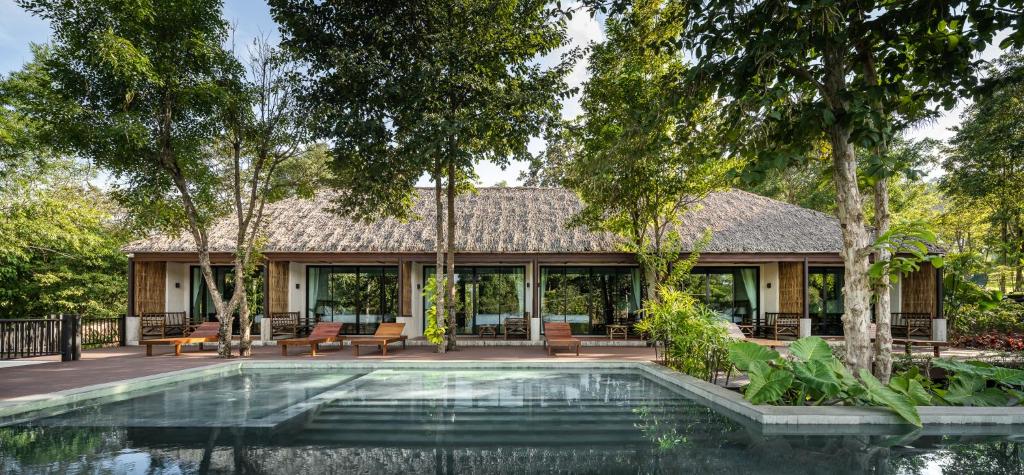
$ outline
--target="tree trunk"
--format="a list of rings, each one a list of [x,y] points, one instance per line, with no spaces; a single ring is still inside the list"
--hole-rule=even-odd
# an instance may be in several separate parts
[[[651,263],[643,266],[645,285],[646,299],[654,301],[660,299],[658,292],[658,283],[657,271]]]
[[[249,276],[245,274],[245,264],[236,264],[233,271],[237,278],[234,278],[234,293],[238,294],[239,308],[239,332],[241,335],[241,340],[239,343],[239,356],[246,358],[252,355],[252,321],[249,320],[252,316],[249,312],[249,293],[246,289],[246,280]],[[243,275],[243,278],[238,278],[240,271]]]
[[[443,277],[445,261],[444,256],[444,223],[441,176],[441,167],[439,159],[435,159],[433,176],[435,184],[434,194],[435,198],[435,229],[436,233],[435,246],[435,296],[436,318],[438,327],[444,328],[446,324],[445,309],[446,296],[444,290]],[[437,350],[440,354],[445,352],[446,346],[443,341],[437,345]]]
[[[845,270],[843,323],[846,347],[846,365],[856,374],[862,369],[870,371],[872,347],[869,336],[871,287],[869,277],[869,235],[865,222],[862,199],[857,180],[857,162],[853,146],[849,141],[851,131],[846,126],[835,125],[829,128],[829,137],[832,149],[834,179],[837,195],[837,212],[842,231],[843,245],[842,254]]]
[[[456,341],[457,325],[456,293],[455,284],[455,251],[454,247],[455,235],[455,195],[457,182],[456,171],[454,160],[450,160],[448,164],[447,203],[447,229],[446,242],[447,276],[446,287],[449,325],[447,335],[447,350],[455,350],[457,345]]]
[[[877,378],[884,384],[888,384],[891,375],[892,365],[892,346],[890,296],[890,281],[888,273],[884,273],[874,286],[875,301],[874,305],[876,322],[876,330],[874,372]],[[877,235],[881,235],[889,230],[890,225],[888,180],[881,177],[874,186],[874,198],[875,224]],[[878,251],[875,255],[876,261],[880,262],[890,259],[889,251]]]

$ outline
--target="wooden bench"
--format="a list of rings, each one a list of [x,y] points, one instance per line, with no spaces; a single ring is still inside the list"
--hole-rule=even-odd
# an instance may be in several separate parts
[[[201,324],[187,336],[144,340],[139,343],[146,346],[146,356],[153,356],[152,350],[154,345],[174,345],[174,356],[181,356],[182,345],[199,343],[200,350],[203,350],[203,343],[218,341],[219,333],[219,322],[206,322]]]
[[[563,347],[576,350],[574,351],[578,357],[581,340],[572,336],[570,324],[563,322],[545,322],[544,326],[545,334],[544,338],[546,347],[549,355],[553,355],[553,347]]]
[[[185,312],[155,312],[153,313],[144,313],[140,315],[140,340],[144,340],[148,337],[161,338],[165,338],[171,336],[184,336],[190,332],[189,323]]]
[[[299,312],[276,312],[270,314],[271,338],[288,335],[294,338],[299,337]]]
[[[902,345],[905,349],[905,354],[911,355],[911,347],[914,346],[932,347],[934,357],[940,357],[941,348],[946,348],[950,345],[948,342],[932,340],[919,340],[915,339],[893,338],[893,346]]]
[[[350,339],[356,357],[359,357],[359,346],[375,346],[381,349],[383,356],[387,356],[387,345],[394,342],[401,342],[405,349],[407,337],[401,334],[404,329],[405,323],[381,323],[372,337],[359,337]]]
[[[287,346],[309,346],[311,349],[311,356],[317,356],[317,352],[319,348],[319,344],[334,342],[340,342],[345,338],[339,335],[342,328],[342,323],[332,322],[322,322],[315,325],[309,336],[301,338],[296,338],[280,340],[277,343],[281,348],[283,356],[287,356]]]
[[[504,331],[504,339],[508,340],[510,336],[522,337],[529,340],[530,336],[529,319],[517,317],[508,317],[503,321]]]

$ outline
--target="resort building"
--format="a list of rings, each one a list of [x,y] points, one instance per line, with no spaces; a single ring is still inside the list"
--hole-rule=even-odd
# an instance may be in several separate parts
[[[607,335],[610,327],[631,326],[642,304],[643,276],[633,254],[624,252],[617,237],[566,224],[582,206],[575,193],[564,189],[495,187],[458,197],[456,204],[456,280],[458,300],[457,326],[459,334],[503,333],[506,319],[527,319],[530,339],[540,340],[542,321],[568,322],[577,335]],[[407,222],[388,219],[370,224],[352,221],[331,212],[331,193],[323,192],[313,199],[289,199],[267,205],[262,265],[253,292],[258,315],[288,315],[307,326],[317,321],[342,322],[344,334],[372,334],[380,322],[404,322],[409,338],[421,337],[424,326],[423,284],[434,272],[435,252],[433,189],[419,189],[413,212],[420,218]],[[710,228],[712,235],[684,289],[735,323],[767,331],[778,322],[793,322],[792,335],[841,335],[843,303],[842,239],[838,220],[832,216],[735,189],[711,194],[681,220],[680,232],[689,247]],[[129,315],[177,313],[193,323],[212,319],[215,313],[199,269],[191,235],[158,235],[129,244]],[[941,269],[927,266],[893,284],[891,292],[895,325],[926,339],[944,339]],[[231,257],[234,229],[231,218],[215,224],[209,235],[218,288],[231,295]],[[263,324],[264,340],[273,337],[269,325]]]

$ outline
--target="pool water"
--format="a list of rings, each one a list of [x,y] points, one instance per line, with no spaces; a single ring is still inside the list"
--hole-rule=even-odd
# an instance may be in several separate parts
[[[897,473],[1024,473],[1024,436],[921,436],[910,434],[823,436],[765,436],[754,422],[723,415],[635,371],[446,371],[382,370],[360,373],[335,370],[286,370],[248,369],[228,375],[201,378],[127,394],[80,407],[55,410],[29,421],[0,427],[0,473],[674,473]]]

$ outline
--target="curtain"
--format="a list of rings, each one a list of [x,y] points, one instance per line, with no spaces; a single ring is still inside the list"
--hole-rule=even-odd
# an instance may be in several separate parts
[[[200,317],[201,310],[199,298],[200,298],[202,287],[204,284],[202,277],[201,270],[197,268],[192,268],[191,287],[192,295],[191,300],[192,318],[193,322],[198,320],[205,321],[205,316]]]
[[[525,316],[525,273],[524,268],[521,267],[511,268],[512,277],[517,294],[517,301],[518,307],[517,311],[513,312],[517,316]]]
[[[319,298],[319,294],[320,288],[319,281],[322,269],[315,267],[309,267],[307,274],[307,285],[308,299],[307,318],[311,320],[315,317],[316,311],[316,305]]]
[[[631,312],[637,312],[641,307],[642,288],[641,273],[639,269],[631,269],[632,287]]]
[[[549,277],[549,269],[541,269],[541,277],[539,297],[541,301],[539,306],[541,315],[538,315],[538,318],[546,313],[546,293],[547,285]]]
[[[753,321],[758,319],[757,285],[756,278],[756,268],[740,268],[740,274],[748,301],[750,302],[751,308],[751,315],[750,317]]]

